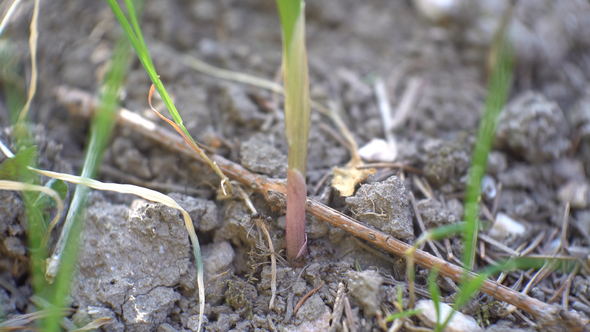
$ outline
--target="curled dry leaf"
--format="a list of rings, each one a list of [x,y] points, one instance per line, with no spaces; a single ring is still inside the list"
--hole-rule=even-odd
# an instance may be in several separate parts
[[[341,196],[346,197],[351,196],[354,192],[356,185],[357,185],[367,179],[368,176],[375,173],[375,169],[358,169],[357,166],[364,165],[360,159],[352,159],[346,166],[342,168],[338,167],[334,167],[333,171],[333,175],[332,186],[340,192]]]

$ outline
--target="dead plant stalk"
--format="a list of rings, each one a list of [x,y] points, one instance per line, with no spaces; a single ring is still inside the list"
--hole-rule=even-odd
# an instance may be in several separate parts
[[[519,293],[492,280],[486,280],[482,283],[480,291],[498,300],[510,304],[531,314],[539,324],[549,331],[583,331],[584,326],[589,323],[587,319],[583,318],[575,313],[563,310],[559,307],[545,303],[524,294]],[[411,246],[389,235],[363,225],[358,221],[312,199],[306,198],[306,211],[314,216],[384,249],[400,257],[405,257],[405,253]],[[183,139],[174,133],[157,125],[135,113],[122,109],[118,114],[117,121],[119,125],[129,128],[138,133],[175,151],[191,157],[204,164],[204,159],[187,146]],[[215,155],[210,158],[218,164],[220,169],[230,178],[235,180],[261,194],[267,199],[273,194],[281,196],[284,200],[286,189],[284,185],[278,181],[253,173],[239,165],[228,160],[221,156]],[[59,101],[66,106],[73,115],[90,117],[96,103],[92,95],[86,92],[61,86],[56,89],[56,94]],[[464,269],[421,250],[416,250],[414,254],[415,263],[427,269],[438,268],[441,275],[460,282],[464,275]],[[472,272],[467,273],[471,279],[477,275]],[[272,200],[268,203],[275,204],[276,200]]]

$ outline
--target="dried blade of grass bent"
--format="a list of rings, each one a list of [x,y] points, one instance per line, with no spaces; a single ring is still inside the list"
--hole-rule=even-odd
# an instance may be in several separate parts
[[[1,36],[10,19],[18,7],[19,3],[20,5],[21,0],[14,0],[5,15],[0,24],[0,36]]]
[[[564,311],[557,307],[519,293],[494,281],[485,279],[478,290],[500,301],[509,303],[533,315],[540,325],[547,327],[572,331],[583,331],[583,328],[589,321],[573,312]],[[308,213],[388,251],[403,258],[411,246],[389,235],[363,225],[356,220],[312,199],[307,198],[306,209]],[[123,109],[119,114],[118,123],[176,152],[181,153],[200,162],[205,163],[202,157],[187,147],[184,141],[174,133],[161,127],[137,114]],[[253,173],[243,167],[217,155],[211,157],[229,177],[263,195],[271,204],[282,207],[286,190],[281,182]],[[413,255],[415,263],[430,270],[436,266],[440,267],[440,274],[460,282],[466,272],[472,279],[475,274],[421,250],[416,249]],[[58,100],[66,106],[74,114],[89,117],[93,108],[93,98],[91,94],[78,90],[70,90],[64,87],[57,88]],[[458,231],[457,226],[453,226],[448,232]]]
[[[26,117],[30,108],[30,105],[34,97],[36,92],[37,80],[37,64],[36,57],[37,51],[38,29],[39,4],[39,0],[35,0],[30,28],[30,33],[29,44],[31,55],[31,79],[29,87],[29,91],[27,100],[18,118],[18,122],[22,122]]]
[[[0,189],[3,190],[31,191],[37,191],[45,194],[51,197],[56,202],[58,211],[52,220],[48,228],[47,234],[49,234],[52,228],[56,225],[59,220],[64,208],[63,203],[58,193],[54,190],[50,188],[43,186],[36,185],[14,181],[4,180],[0,180]]]
[[[111,9],[127,36],[143,66],[171,115],[176,125],[175,129],[178,128],[182,131],[183,136],[192,147],[197,145],[183,124],[182,119],[159,77],[156,72],[143,37],[136,15],[134,7],[131,0],[125,0],[126,7],[129,15],[129,21],[115,0],[107,0]],[[232,193],[232,188],[229,180],[217,166],[213,163],[209,163],[216,173],[222,179],[221,186],[222,190],[226,196]]]
[[[188,231],[191,242],[193,246],[193,253],[195,257],[198,272],[197,279],[199,294],[200,309],[199,316],[199,331],[201,326],[203,318],[205,303],[205,297],[203,271],[203,265],[198,238],[195,231],[193,223],[189,215],[178,203],[168,196],[153,190],[132,185],[123,184],[103,183],[99,181],[73,175],[54,172],[36,169],[32,169],[36,172],[45,176],[89,187],[93,189],[105,191],[113,191],[124,194],[131,194],[139,196],[147,200],[157,202],[172,208],[180,210],[183,215],[185,225]]]
[[[210,160],[210,159],[204,152],[196,143],[196,142],[187,136],[183,130],[174,122],[168,119],[156,110],[152,105],[152,98],[156,85],[152,84],[149,91],[148,98],[148,103],[153,112],[173,127],[183,138],[186,143],[205,160],[222,179],[221,186],[224,195],[227,196],[228,192],[225,190],[226,186],[231,189],[231,185],[228,179],[219,168],[215,162]]]

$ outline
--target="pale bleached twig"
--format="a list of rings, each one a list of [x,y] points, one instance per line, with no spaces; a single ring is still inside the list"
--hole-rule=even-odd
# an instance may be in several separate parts
[[[0,36],[1,36],[10,19],[18,7],[19,3],[20,5],[21,0],[14,0],[0,24]]]
[[[31,79],[29,87],[29,91],[27,100],[18,118],[18,122],[22,122],[27,115],[30,108],[30,105],[34,97],[36,92],[37,82],[37,64],[36,57],[37,51],[38,29],[39,4],[39,0],[35,0],[30,28],[30,33],[29,44],[31,55]]]

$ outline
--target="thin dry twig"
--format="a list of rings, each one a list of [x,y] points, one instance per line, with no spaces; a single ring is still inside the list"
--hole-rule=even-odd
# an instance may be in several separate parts
[[[492,280],[484,280],[481,286],[480,291],[491,296],[500,301],[511,304],[533,315],[540,325],[549,328],[562,329],[573,331],[582,331],[588,320],[573,312],[564,311],[560,308],[519,293]],[[393,253],[404,258],[406,252],[411,246],[389,235],[363,225],[358,221],[312,199],[308,198],[306,204],[306,211],[314,216]],[[168,130],[162,128],[136,114],[124,110],[120,112],[117,120],[119,124],[129,128],[173,150],[191,157],[200,162],[205,162],[202,158],[187,146],[181,138]],[[274,198],[269,203],[274,204],[284,200],[275,198],[285,195],[286,189],[281,182],[253,173],[238,165],[220,156],[212,156],[226,175],[268,198],[271,193]],[[462,268],[417,249],[414,253],[415,262],[425,268],[430,269],[439,267],[439,273],[460,283],[466,273],[468,278],[473,278],[477,275],[472,272],[467,272]],[[93,98],[90,94],[77,90],[72,90],[65,87],[61,87],[56,90],[59,101],[67,106],[74,114],[91,114]]]
[[[296,314],[298,310],[308,298],[314,294],[322,288],[320,287],[323,287],[325,283],[323,280],[322,283],[317,287],[312,290],[308,293],[302,297],[295,307],[293,311],[293,314]]]
[[[350,302],[347,295],[344,295],[344,304],[345,312],[347,317],[347,321],[349,326],[349,331],[354,332],[356,332],[356,327],[354,314],[352,311],[351,307]]]
[[[341,281],[338,286],[338,289],[334,304],[329,332],[335,332],[340,324],[341,319],[344,307],[344,303],[345,287]]]
[[[383,125],[384,133],[386,141],[391,149],[397,152],[396,145],[395,137],[393,133],[393,128],[392,121],[393,119],[390,101],[388,96],[387,89],[384,82],[381,78],[377,78],[374,84],[375,94]]]
[[[424,80],[418,77],[411,77],[409,80],[408,85],[403,95],[401,100],[388,129],[389,131],[393,131],[403,124],[408,117],[415,104],[417,103],[419,95],[424,85]]]

